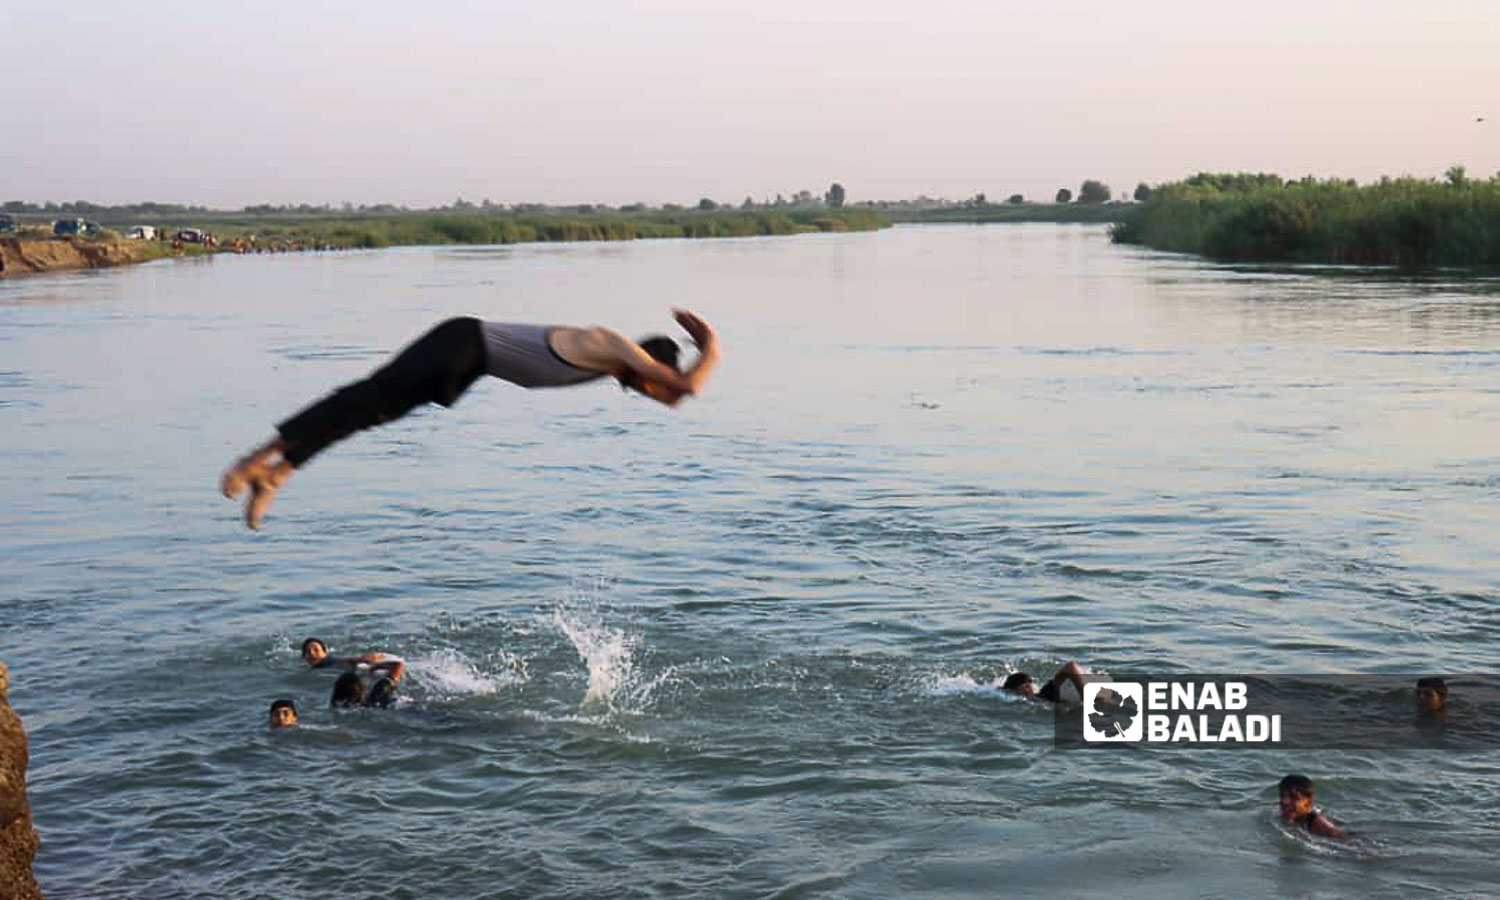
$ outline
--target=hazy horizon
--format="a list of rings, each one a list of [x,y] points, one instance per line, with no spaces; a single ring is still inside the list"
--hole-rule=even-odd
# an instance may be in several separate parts
[[[0,16],[8,45],[0,69],[12,91],[0,152],[0,200],[183,203],[230,209],[257,204],[380,204],[432,207],[455,201],[692,204],[702,197],[733,204],[844,184],[850,201],[1021,194],[1043,202],[1091,177],[1109,183],[1115,194],[1204,171],[1268,171],[1291,177],[1439,176],[1454,163],[1485,177],[1499,170],[1500,5],[1474,2],[1309,4],[1269,0],[1252,9],[1205,9],[1184,0],[1162,0],[1134,10],[1091,0],[1058,0],[1039,10],[1015,3],[762,2],[746,8],[712,9],[679,0],[646,0],[625,8],[592,0],[561,0],[543,9],[505,1],[483,9],[432,1],[416,12],[397,4],[317,2],[239,10],[167,0],[142,6],[14,0]]]

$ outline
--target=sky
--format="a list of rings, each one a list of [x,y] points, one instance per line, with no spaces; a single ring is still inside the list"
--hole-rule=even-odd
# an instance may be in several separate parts
[[[1383,175],[1437,177],[1457,163],[1474,176],[1500,172],[1500,3],[1495,0],[1029,0],[625,0],[233,2],[0,0],[0,200],[191,203],[226,208],[265,203],[444,205],[455,200],[605,204],[762,200],[842,183],[849,201],[985,195],[1046,200],[1088,178],[1107,182],[1116,194],[1205,171],[1256,171],[1373,180]]]

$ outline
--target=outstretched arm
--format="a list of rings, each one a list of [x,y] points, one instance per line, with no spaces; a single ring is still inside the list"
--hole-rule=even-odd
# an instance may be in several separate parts
[[[368,663],[371,674],[378,673],[390,678],[392,682],[398,682],[404,674],[405,666],[404,660],[396,656],[381,654],[367,654],[367,656],[378,656],[382,658]]]
[[[318,667],[333,666],[339,666],[351,670],[363,665],[368,667],[372,672],[384,671],[397,666],[404,668],[404,660],[393,655],[377,652],[368,652],[360,655],[339,657],[327,656],[318,663]]]

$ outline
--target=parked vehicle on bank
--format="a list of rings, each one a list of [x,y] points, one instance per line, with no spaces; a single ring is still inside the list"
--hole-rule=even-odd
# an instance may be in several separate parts
[[[81,218],[57,219],[53,225],[53,235],[58,236],[96,236],[100,230],[100,226],[96,223]]]
[[[127,238],[141,240],[154,240],[157,235],[157,230],[154,226],[146,225],[138,225],[131,228],[127,234]]]
[[[185,228],[178,231],[175,236],[175,240],[187,243],[202,243],[204,240],[204,232],[198,229]]]
[[[0,215],[0,233],[10,232],[16,230],[16,223],[12,216],[6,215]]]

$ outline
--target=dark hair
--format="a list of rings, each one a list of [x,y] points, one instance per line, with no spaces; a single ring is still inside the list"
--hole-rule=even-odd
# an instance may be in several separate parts
[[[330,706],[358,706],[363,705],[365,697],[365,689],[357,674],[353,672],[344,672],[335,682],[330,700]]]
[[[279,698],[270,704],[269,712],[273,713],[280,709],[285,708],[290,708],[295,715],[296,707],[294,701],[288,698]]]
[[[1282,779],[1278,786],[1280,790],[1311,797],[1314,793],[1314,783],[1308,776],[1295,774],[1289,774]]]
[[[327,644],[321,639],[314,637],[309,637],[304,640],[301,646],[301,653],[305,655],[309,647],[315,643],[323,647],[327,651]]]
[[[1446,699],[1448,691],[1445,681],[1442,677],[1427,677],[1419,678],[1416,684],[1417,689],[1429,688],[1433,690],[1438,694],[1440,698]]]
[[[1033,680],[1027,673],[1018,671],[1007,676],[1002,686],[1003,690],[1016,690],[1026,683]]]
[[[662,335],[651,335],[638,340],[638,345],[650,356],[657,361],[675,370],[679,370],[680,347],[673,338]]]
[[[395,684],[391,678],[383,676],[374,682],[370,688],[364,702],[366,706],[386,708],[394,704],[395,700]]]
[[[639,340],[638,345],[650,357],[660,363],[680,372],[679,360],[680,349],[676,341],[669,337],[661,335],[650,335]],[[616,377],[624,389],[641,391],[642,377],[630,369],[623,374]]]

